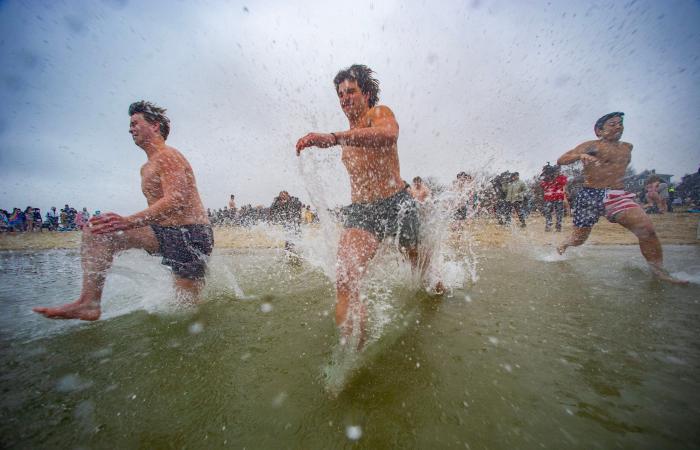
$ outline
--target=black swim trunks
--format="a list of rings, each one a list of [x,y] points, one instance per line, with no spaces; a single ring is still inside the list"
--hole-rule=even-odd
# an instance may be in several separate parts
[[[419,238],[419,221],[417,203],[404,189],[393,196],[370,203],[354,203],[342,208],[345,228],[358,228],[368,231],[377,237],[380,242],[387,236],[398,236],[399,246],[406,248],[413,248],[417,246]]]
[[[162,255],[162,264],[170,266],[174,274],[180,278],[193,279],[202,279],[205,275],[208,257],[212,252],[214,240],[211,226],[207,224],[193,224],[187,225],[168,227],[156,225],[151,225],[159,244],[159,251],[153,254]]]

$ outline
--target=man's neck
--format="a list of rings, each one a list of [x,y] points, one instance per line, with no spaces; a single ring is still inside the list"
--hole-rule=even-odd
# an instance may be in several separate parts
[[[368,106],[366,109],[362,110],[363,111],[355,116],[349,117],[348,116],[350,127],[351,129],[359,127],[363,127],[364,122],[364,118],[370,108]]]
[[[147,157],[149,160],[165,148],[165,142],[161,140],[151,142],[147,142],[141,147],[147,155]]]

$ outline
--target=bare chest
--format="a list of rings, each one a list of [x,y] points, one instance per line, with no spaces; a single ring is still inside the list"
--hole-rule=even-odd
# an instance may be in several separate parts
[[[594,155],[598,160],[600,166],[626,166],[629,164],[631,157],[631,148],[627,145],[613,145],[597,144],[594,149]]]
[[[162,198],[163,194],[161,179],[155,167],[147,164],[141,168],[141,187],[144,195],[150,203],[152,200]]]

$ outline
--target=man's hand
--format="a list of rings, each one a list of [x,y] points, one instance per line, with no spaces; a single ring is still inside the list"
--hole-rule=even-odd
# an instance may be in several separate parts
[[[115,213],[106,213],[98,216],[94,216],[89,220],[88,225],[90,232],[97,234],[103,234],[126,230],[134,227],[128,219]]]
[[[298,157],[301,151],[306,148],[314,146],[321,148],[326,148],[331,147],[338,144],[336,138],[333,134],[315,133],[310,133],[299,139],[296,145],[296,152]]]
[[[592,163],[597,166],[598,161],[599,161],[597,157],[591,155],[586,153],[580,155],[579,160],[585,165]]]

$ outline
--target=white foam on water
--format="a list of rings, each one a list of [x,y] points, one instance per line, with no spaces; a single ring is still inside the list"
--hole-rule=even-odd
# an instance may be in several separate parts
[[[201,295],[205,298],[221,294],[231,296],[231,295],[238,299],[246,300],[256,298],[256,296],[247,296],[239,285],[237,278],[228,265],[224,263],[224,259],[229,257],[224,255],[219,255],[214,252],[210,257],[209,261],[207,278],[205,287]]]
[[[102,319],[112,318],[140,310],[151,312],[170,312],[177,311],[178,307],[172,274],[168,268],[160,264],[160,258],[151,256],[140,250],[128,250],[118,255],[107,275],[102,301]]]
[[[559,262],[568,260],[568,253],[563,254],[559,254],[555,247],[549,251],[539,251],[541,252],[534,251],[533,255],[535,259],[543,262]]]
[[[700,273],[690,273],[683,271],[679,271],[677,272],[673,272],[670,274],[674,277],[684,281],[688,281],[690,283],[696,284],[700,284]]]

